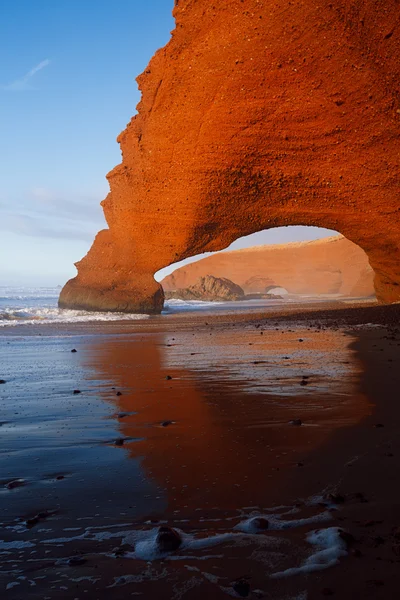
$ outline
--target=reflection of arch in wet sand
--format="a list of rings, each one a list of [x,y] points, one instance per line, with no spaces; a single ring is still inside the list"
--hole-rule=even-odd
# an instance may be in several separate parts
[[[343,333],[328,331],[318,334],[298,330],[284,333],[267,331],[260,337],[259,330],[224,334],[204,329],[197,331],[195,349],[192,334],[186,332],[117,338],[93,343],[90,366],[122,391],[122,396],[106,397],[116,404],[116,413],[136,413],[118,419],[121,435],[144,440],[126,444],[130,457],[140,457],[144,470],[167,492],[170,510],[219,507],[228,511],[255,503],[279,501],[279,494],[288,472],[284,467],[290,467],[325,441],[328,435],[338,428],[355,424],[369,412],[365,397],[357,393],[359,368],[348,345],[350,340]],[[301,418],[307,426],[297,428],[287,423],[293,418]],[[301,386],[302,375],[310,377],[308,386]],[[164,428],[161,421],[174,421]],[[298,342],[302,334],[305,342]]]

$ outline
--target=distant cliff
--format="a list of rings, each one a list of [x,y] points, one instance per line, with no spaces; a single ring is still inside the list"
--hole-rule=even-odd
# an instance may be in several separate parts
[[[163,289],[169,291],[193,286],[199,278],[208,275],[229,279],[241,287],[246,294],[263,293],[273,286],[284,287],[289,293],[300,294],[338,294],[357,297],[374,295],[373,271],[369,264],[367,256],[362,249],[342,236],[334,237],[308,242],[258,246],[246,249],[218,253],[194,263],[179,268],[161,282]]]

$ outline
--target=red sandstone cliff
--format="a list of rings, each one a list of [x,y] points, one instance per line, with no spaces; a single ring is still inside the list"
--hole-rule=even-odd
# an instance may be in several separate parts
[[[337,230],[364,249],[376,274],[375,283],[378,298],[388,302],[400,300],[400,89],[400,2],[396,0],[226,0],[179,0],[175,5],[176,26],[171,41],[154,56],[145,72],[137,79],[143,95],[136,115],[119,138],[123,162],[109,173],[110,193],[102,203],[109,228],[100,232],[87,256],[78,263],[78,276],[66,284],[60,296],[59,306],[92,309],[156,312],[161,310],[164,294],[152,275],[164,266],[202,252],[221,250],[239,237],[268,228],[289,225],[314,225]]]
[[[272,285],[280,286],[295,294],[341,294],[347,296],[369,296],[374,294],[373,273],[365,253],[359,247],[340,236],[315,241],[254,247],[246,249],[219,253],[182,267],[176,270],[161,282],[163,289],[167,291],[191,286],[201,277],[209,274],[215,277],[225,277],[239,285],[246,293],[265,292],[267,286]]]

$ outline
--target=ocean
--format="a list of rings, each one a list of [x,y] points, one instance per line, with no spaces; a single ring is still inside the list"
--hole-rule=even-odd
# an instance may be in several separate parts
[[[72,323],[102,321],[125,321],[147,319],[149,315],[139,314],[113,313],[63,309],[58,308],[57,304],[61,287],[22,287],[0,286],[0,326],[41,324]],[[214,302],[170,300],[165,303],[163,314],[167,315],[177,313],[195,311],[230,312],[235,309],[240,311],[268,306],[280,306],[284,303],[294,302],[292,298],[282,299],[278,298],[271,300],[253,300],[240,302]]]

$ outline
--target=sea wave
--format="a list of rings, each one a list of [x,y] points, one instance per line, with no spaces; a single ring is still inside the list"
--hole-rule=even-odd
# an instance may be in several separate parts
[[[22,309],[6,308],[0,310],[0,327],[5,326],[16,325],[37,324],[76,323],[94,321],[105,321],[136,320],[148,318],[148,315],[138,314],[91,312],[80,310],[74,310],[55,308],[54,307],[48,308],[27,307]]]

